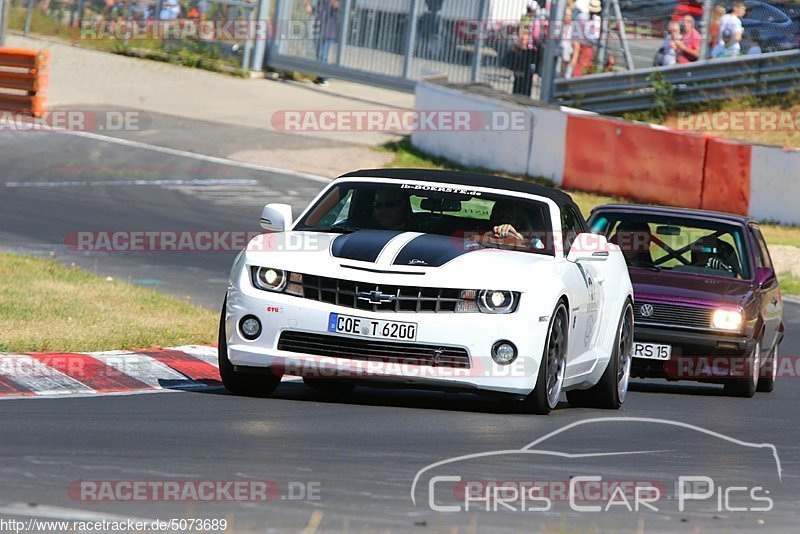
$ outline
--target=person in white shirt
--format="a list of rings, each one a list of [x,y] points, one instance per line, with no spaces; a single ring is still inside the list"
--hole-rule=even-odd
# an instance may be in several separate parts
[[[744,30],[741,19],[746,14],[746,8],[744,4],[740,2],[735,4],[730,13],[723,16],[720,21],[719,30],[720,40],[718,44],[725,45],[722,36],[725,30],[730,30],[733,41],[733,46],[738,54],[741,48],[741,42]]]

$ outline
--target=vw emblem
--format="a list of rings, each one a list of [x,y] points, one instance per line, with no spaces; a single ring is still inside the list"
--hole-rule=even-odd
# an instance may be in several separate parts
[[[394,295],[386,294],[376,290],[368,292],[361,292],[357,295],[359,300],[364,300],[374,305],[386,303],[394,301],[396,297]]]
[[[652,316],[654,312],[654,307],[650,304],[643,304],[640,309],[640,312],[643,317],[650,317]]]

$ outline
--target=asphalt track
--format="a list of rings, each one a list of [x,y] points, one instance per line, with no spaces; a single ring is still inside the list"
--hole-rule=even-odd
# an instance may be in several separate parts
[[[319,531],[387,530],[396,532],[505,531],[795,531],[800,505],[800,430],[795,409],[800,403],[800,378],[787,371],[772,394],[758,394],[752,400],[723,397],[719,386],[657,382],[635,383],[623,410],[615,413],[564,407],[545,417],[508,414],[497,401],[467,395],[360,388],[350,395],[320,394],[295,381],[282,384],[271,399],[238,398],[219,390],[112,396],[10,400],[0,401],[0,518],[226,518],[237,531],[295,531],[318,524]],[[77,230],[256,230],[261,204],[285,200],[300,209],[322,184],[297,177],[232,166],[66,134],[0,134],[0,245],[5,249],[55,257],[111,276],[146,284],[217,309],[234,252],[172,253],[83,253],[65,249],[64,235]],[[433,474],[462,475],[470,480],[543,480],[567,483],[572,476],[599,475],[605,480],[660,482],[665,491],[655,511],[644,508],[637,514],[620,505],[601,512],[574,511],[567,501],[555,498],[549,511],[487,511],[435,512],[429,504],[428,485]],[[67,489],[78,480],[272,480],[281,494],[271,502],[101,502],[77,498]],[[569,424],[602,417],[640,418],[592,423],[569,429],[534,447],[583,457],[524,454],[481,456],[421,473],[413,503],[411,486],[420,469],[449,458],[501,450],[514,451]],[[710,476],[715,485],[714,497],[679,510],[670,484],[679,476]],[[717,500],[727,487],[757,487],[775,503],[771,511],[729,510],[734,507],[753,508],[764,503]],[[786,304],[787,335],[781,349],[784,358],[800,354],[800,305]],[[453,492],[435,495],[434,502],[453,504]],[[772,449],[744,444],[773,444],[780,463],[780,479]],[[215,179],[215,185],[185,184],[190,179]],[[684,423],[697,428],[681,427],[644,418]]]

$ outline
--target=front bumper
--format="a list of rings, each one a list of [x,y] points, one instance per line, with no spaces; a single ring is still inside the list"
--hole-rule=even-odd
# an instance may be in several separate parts
[[[543,351],[548,322],[543,322],[521,303],[516,312],[509,314],[457,313],[372,312],[344,307],[285,294],[270,293],[241,284],[229,288],[226,315],[226,334],[229,359],[234,366],[251,371],[257,368],[269,368],[282,374],[320,378],[371,380],[376,379],[409,387],[479,390],[525,395],[533,390]],[[278,349],[281,333],[290,332],[364,340],[368,338],[328,332],[330,313],[381,320],[417,323],[416,341],[401,344],[436,345],[465,349],[469,357],[469,368],[412,364],[401,358],[377,359],[352,359],[345,353],[330,357]],[[519,350],[518,358],[510,365],[500,366],[493,361],[490,354],[491,348],[499,340],[510,340]],[[255,315],[262,323],[262,331],[256,340],[245,340],[239,329],[239,320],[246,315]]]
[[[743,376],[747,371],[749,358],[756,344],[754,339],[740,335],[726,335],[654,328],[637,326],[634,330],[634,338],[635,342],[666,344],[672,347],[671,360],[663,361],[633,357],[631,373],[634,378],[665,378],[671,380],[692,380],[714,382],[723,382],[727,379]]]

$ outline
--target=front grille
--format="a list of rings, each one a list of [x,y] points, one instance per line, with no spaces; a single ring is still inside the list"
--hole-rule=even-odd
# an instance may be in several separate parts
[[[371,339],[362,339],[339,336],[292,331],[284,331],[279,338],[278,349],[290,352],[347,359],[439,367],[470,368],[469,354],[462,348],[439,345],[379,341]]]
[[[433,288],[414,286],[400,286],[351,281],[305,274],[303,274],[303,296],[308,299],[333,304],[344,307],[376,312],[455,312],[457,303],[462,290],[458,289]],[[361,293],[368,293],[373,291],[394,297],[392,301],[376,304],[357,297]]]
[[[638,300],[634,308],[636,324],[663,326],[682,328],[708,330],[712,330],[711,323],[713,309],[705,308],[697,308],[678,305],[644,302]],[[642,311],[643,305],[650,305],[653,309],[652,315],[647,317],[643,316]]]

